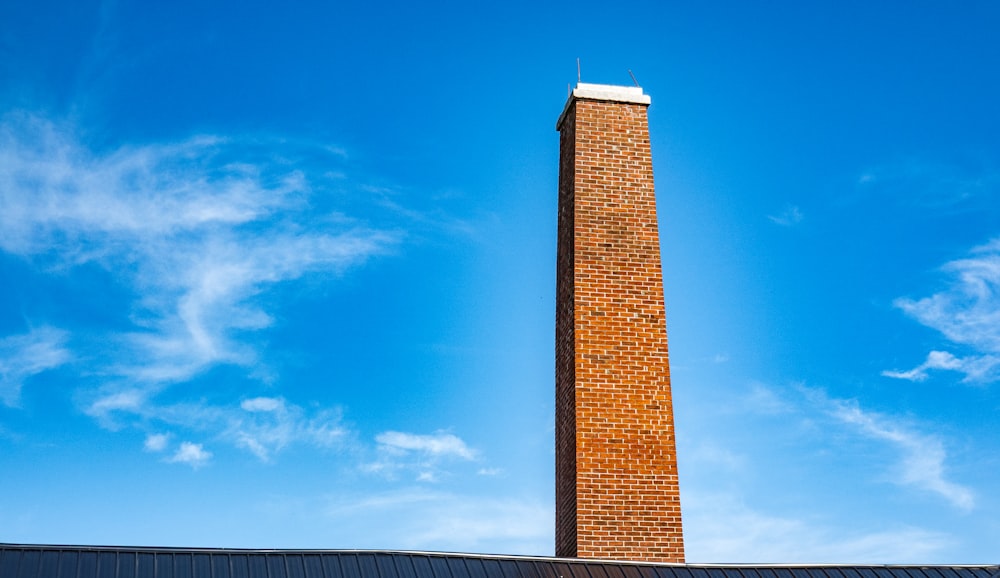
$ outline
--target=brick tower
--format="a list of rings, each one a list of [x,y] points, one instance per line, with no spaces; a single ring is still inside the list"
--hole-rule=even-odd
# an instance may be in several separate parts
[[[684,562],[684,554],[671,396],[662,277],[647,112],[650,99],[640,88],[581,84],[574,89],[556,126],[560,134],[557,277],[556,350],[556,556],[668,562]]]

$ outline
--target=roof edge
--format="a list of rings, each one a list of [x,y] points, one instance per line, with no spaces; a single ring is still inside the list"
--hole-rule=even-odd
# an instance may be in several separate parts
[[[491,554],[433,551],[373,549],[282,549],[190,547],[157,547],[90,545],[64,545],[0,543],[0,549],[19,549],[40,551],[117,552],[233,554],[368,554],[425,556],[546,561],[564,563],[591,564],[614,564],[618,565],[705,568],[841,568],[845,567],[868,568],[984,568],[1000,572],[1000,564],[930,564],[914,563],[892,564],[826,563],[674,563],[614,560],[594,558],[569,558],[535,555]]]

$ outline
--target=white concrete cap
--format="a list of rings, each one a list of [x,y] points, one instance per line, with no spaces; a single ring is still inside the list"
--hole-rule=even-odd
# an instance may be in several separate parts
[[[572,93],[571,98],[601,100],[642,104],[650,104],[651,100],[649,96],[644,94],[641,87],[579,83]]]
[[[564,117],[571,104],[577,99],[581,99],[649,105],[651,100],[649,95],[643,94],[642,87],[579,83],[567,100],[564,109],[557,122],[556,129],[560,130]]]

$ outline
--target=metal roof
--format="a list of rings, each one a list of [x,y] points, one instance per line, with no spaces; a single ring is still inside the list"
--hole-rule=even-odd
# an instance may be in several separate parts
[[[909,565],[730,565],[663,564],[535,557],[388,551],[328,550],[262,550],[52,546],[0,544],[0,578],[1000,578],[1000,565],[949,565],[931,566]]]

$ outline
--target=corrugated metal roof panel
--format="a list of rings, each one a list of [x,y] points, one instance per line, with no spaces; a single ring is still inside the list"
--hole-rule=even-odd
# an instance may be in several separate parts
[[[953,570],[949,568],[935,568],[935,570],[941,574],[945,578],[960,578],[957,573]]]
[[[768,578],[766,574],[762,572],[757,568],[738,568],[742,577],[743,578]]]
[[[233,575],[231,563],[231,557],[227,555],[223,555],[213,556],[209,555],[208,558],[209,559],[210,575],[228,577]]]
[[[489,577],[486,566],[481,558],[467,558],[464,565],[469,577],[475,576],[478,577]]]
[[[56,577],[59,573],[59,552],[40,552],[38,575]],[[131,576],[126,578],[132,578]]]
[[[505,578],[542,578],[535,562],[527,560],[515,560],[513,565],[502,564],[504,570]]]
[[[413,566],[415,575],[421,577],[428,577],[433,575],[430,560],[427,556],[411,556],[413,557],[408,557]]]
[[[464,557],[447,557],[446,559],[451,578],[473,578],[470,574]]]
[[[155,576],[154,571],[155,565],[155,555],[152,553],[137,553],[137,558],[136,577],[148,577]],[[62,578],[72,578],[72,574],[67,573],[62,575]]]
[[[505,578],[506,576],[503,570],[503,566],[496,559],[484,559],[482,562],[486,578]]]
[[[393,555],[392,560],[395,566],[395,569],[399,578],[418,578],[418,574],[416,572],[413,561],[410,557]]]
[[[734,577],[729,574],[721,568],[709,568],[708,571],[710,578],[743,578],[739,573]]]
[[[528,576],[535,578],[559,578],[559,571],[553,563],[553,560],[546,560],[529,560],[524,564],[530,567]]]
[[[1000,578],[1000,565],[947,566],[805,565],[678,565],[532,557],[374,551],[263,550],[135,548],[8,545],[0,544],[0,578]]]
[[[375,573],[379,578],[399,578],[397,567],[393,559],[393,554],[383,553],[373,555],[368,563]]]
[[[584,566],[589,570],[589,578],[612,578],[608,573],[608,569],[612,567],[605,564],[595,564],[593,565],[588,565]]]
[[[539,564],[544,568],[548,568],[551,574],[560,578],[589,578],[583,569],[581,569],[581,575],[574,574],[572,566],[561,561],[554,562],[543,562]]]
[[[357,555],[353,554],[345,554],[340,560],[340,565],[342,573],[341,578],[362,578],[360,565]]]
[[[685,573],[687,576],[687,578],[712,578],[710,573],[709,568],[695,567],[691,567],[689,573]]]
[[[12,563],[12,569],[11,576],[16,576],[19,578],[22,576],[30,576],[36,569],[39,564],[39,553],[35,552],[29,552],[22,555],[18,561]]]
[[[117,577],[120,578],[136,578],[137,556],[134,552],[122,552],[118,554],[117,565],[118,572]],[[207,558],[211,561],[211,556]]]

